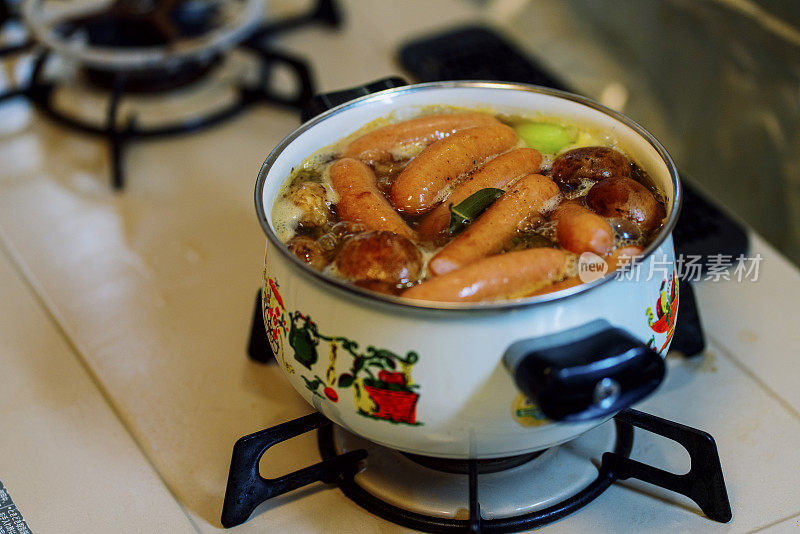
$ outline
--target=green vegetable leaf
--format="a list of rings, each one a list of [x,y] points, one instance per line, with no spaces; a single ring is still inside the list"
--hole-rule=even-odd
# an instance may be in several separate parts
[[[525,143],[528,147],[536,149],[543,153],[554,154],[564,147],[575,142],[578,136],[577,128],[570,126],[564,126],[548,123],[527,122],[516,126],[515,129],[518,135]]]
[[[456,233],[472,222],[494,202],[504,194],[505,190],[494,188],[486,188],[478,191],[467,198],[455,206],[450,206],[451,217],[448,232],[452,235]]]

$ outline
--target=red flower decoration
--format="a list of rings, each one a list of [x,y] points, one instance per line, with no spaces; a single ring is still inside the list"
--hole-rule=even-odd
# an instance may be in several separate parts
[[[277,289],[277,285],[274,279],[270,278],[269,280],[269,284],[271,289],[271,291],[274,295],[280,307],[285,309],[285,306],[280,294]]]
[[[378,379],[383,382],[393,384],[405,385],[406,381],[404,373],[400,372],[392,372],[381,370],[378,374]]]

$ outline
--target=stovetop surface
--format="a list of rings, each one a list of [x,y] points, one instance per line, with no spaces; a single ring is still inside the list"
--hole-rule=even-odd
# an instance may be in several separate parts
[[[9,258],[70,347],[52,358],[78,358],[151,466],[198,532],[217,532],[232,444],[238,437],[312,411],[283,378],[278,368],[249,361],[245,354],[254,289],[260,281],[264,241],[251,204],[257,169],[271,148],[298,124],[294,112],[260,107],[232,122],[196,135],[133,145],[128,154],[128,189],[120,196],[108,187],[107,148],[92,138],[77,136],[36,116],[23,104],[15,103],[12,111],[0,110],[0,251]],[[800,517],[800,447],[800,390],[797,386],[796,346],[800,345],[794,304],[800,301],[800,273],[754,233],[750,253],[763,255],[759,282],[701,282],[695,286],[709,344],[705,354],[690,361],[671,353],[667,380],[658,393],[637,408],[711,432],[717,441],[734,514],[728,526],[710,522],[687,500],[635,482],[618,484],[579,513],[547,527],[546,532],[605,531],[750,531],[770,526],[780,529],[796,526]],[[370,30],[369,20],[388,16],[392,8],[345,1],[346,23],[342,34],[319,29],[303,30],[279,42],[310,58],[321,89],[341,88],[398,72],[391,60],[398,43],[409,35],[474,17],[474,4],[420,2],[392,15],[393,24]],[[400,528],[367,514],[332,488],[314,487],[266,502],[238,532],[404,532]],[[632,457],[682,473],[688,466],[681,450],[647,435],[637,436]],[[267,477],[300,468],[319,457],[312,435],[270,453],[275,465],[263,465]],[[28,492],[13,496],[30,520],[46,512],[31,509],[46,505]],[[14,304],[2,297],[0,307],[11,326]],[[32,442],[24,462],[34,462],[43,451]],[[0,481],[8,471],[8,458],[0,454]],[[418,10],[433,10],[421,27]],[[0,409],[0,421],[11,421]]]

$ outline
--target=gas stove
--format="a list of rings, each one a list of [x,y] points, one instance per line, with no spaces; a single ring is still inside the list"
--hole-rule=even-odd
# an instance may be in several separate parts
[[[262,1],[242,0],[232,2],[172,0],[161,2],[122,0],[61,5],[57,2],[25,0],[16,5],[4,0],[0,29],[7,23],[20,23],[28,35],[23,41],[0,49],[0,59],[29,53],[32,64],[29,75],[17,87],[0,94],[0,102],[21,97],[28,98],[45,117],[76,131],[105,138],[110,145],[113,187],[122,190],[125,180],[123,154],[130,142],[140,139],[154,139],[195,132],[234,118],[254,105],[266,103],[298,108],[312,96],[314,89],[309,69],[302,59],[273,49],[269,43],[270,37],[307,25],[320,24],[335,28],[340,22],[333,0],[320,0],[306,12],[283,20],[264,22]],[[159,119],[143,125],[140,117],[156,97],[175,99],[178,90],[177,98],[211,102],[207,105],[195,104],[169,120]],[[276,69],[288,71],[293,79],[291,89],[275,88],[271,80]],[[231,75],[231,63],[238,61],[256,75]],[[104,109],[101,117],[85,112],[89,106]],[[132,109],[124,109],[124,101],[133,100]],[[76,106],[74,100],[90,100]]]
[[[126,144],[124,193],[109,188],[109,141],[60,126],[25,96],[0,103],[0,356],[0,394],[0,480],[33,532],[56,531],[98,533],[111,531],[222,532],[221,516],[234,442],[243,436],[315,414],[275,367],[245,358],[253,299],[263,263],[263,236],[252,209],[253,183],[267,153],[299,123],[295,106],[254,105],[230,120],[193,134]],[[727,525],[711,520],[689,497],[634,478],[618,480],[583,508],[543,527],[543,532],[791,531],[800,517],[797,473],[800,468],[800,391],[796,386],[796,304],[800,299],[800,273],[757,234],[746,228],[751,254],[764,256],[758,282],[704,281],[693,283],[707,346],[689,359],[676,350],[667,355],[667,377],[658,393],[634,408],[709,433],[715,440],[733,515]],[[335,33],[320,25],[300,26],[269,39],[269,49],[306,59],[317,89],[333,90],[401,72],[393,59],[400,46],[419,33],[470,20],[493,18],[505,2],[411,2],[399,11],[389,3],[341,1],[342,22]],[[546,474],[520,498],[541,511],[578,492],[598,476],[604,453],[614,453],[619,424],[611,420],[583,437],[493,474],[478,466],[476,500],[486,521],[511,516],[498,503],[506,478],[517,473]],[[361,450],[390,459],[389,467],[426,473],[432,484],[446,483],[452,490],[435,498],[413,493],[423,515],[442,505],[444,521],[469,521],[469,465],[424,465],[393,450],[375,449],[321,422],[322,433],[334,430],[334,450],[320,449],[316,418],[308,432],[270,447],[260,464],[261,477],[273,480],[333,457]],[[335,483],[316,482],[267,500],[231,532],[410,532],[353,502]],[[204,92],[227,74],[224,60],[195,81],[156,95],[126,92],[119,111],[135,105],[141,128],[176,118],[199,92],[203,105],[220,103]],[[690,458],[682,445],[634,425],[631,459],[673,473],[688,473]],[[82,72],[79,101],[71,85],[60,88],[57,103],[82,112],[103,127],[109,96]],[[536,2],[537,12],[552,47],[535,51],[549,57],[568,49],[573,36],[558,38],[557,2]],[[6,58],[0,81],[28,79],[38,45]],[[394,506],[409,501],[409,486],[379,490],[381,480],[398,474],[387,468],[369,482],[382,500]],[[295,2],[271,1],[265,19],[291,16]],[[589,60],[579,65],[574,57],[561,72],[600,76]],[[569,461],[575,467],[547,479],[550,465]],[[230,59],[251,54],[239,46],[232,48]],[[68,62],[51,53],[53,69]]]

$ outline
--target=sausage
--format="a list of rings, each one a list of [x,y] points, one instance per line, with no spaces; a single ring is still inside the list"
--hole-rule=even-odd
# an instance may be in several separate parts
[[[485,125],[496,125],[501,123],[490,114],[480,113],[456,113],[448,114],[430,115],[408,120],[378,128],[356,139],[345,150],[342,156],[360,159],[368,163],[387,162],[393,159],[391,151],[395,147],[416,143],[427,145],[433,142],[444,138],[462,129]]]
[[[337,255],[334,261],[339,273],[348,280],[359,282],[383,282],[389,284],[396,284],[409,282],[418,278],[422,268],[422,256],[420,251],[413,243],[403,236],[387,231],[372,231],[354,236],[347,240]]]
[[[560,250],[548,248],[537,248],[503,254],[486,258],[462,268],[428,280],[403,292],[401,296],[412,299],[452,302],[477,302],[526,296],[564,274],[568,260],[568,254]]]
[[[586,205],[598,214],[607,217],[620,217],[632,220],[640,225],[643,231],[650,232],[660,225],[665,215],[663,208],[647,188],[635,180],[628,178],[609,178],[599,182],[590,189],[586,197]]]
[[[609,266],[609,273],[624,265],[643,252],[643,248],[636,246],[627,246],[615,250],[608,255],[605,259]],[[578,276],[573,276],[544,287],[534,292],[531,296],[547,294],[581,285],[583,283]]]
[[[643,252],[642,248],[638,246],[628,246],[619,248],[610,253],[605,259],[609,267],[609,272],[617,269],[629,263]]]
[[[408,164],[395,181],[391,188],[390,197],[393,206],[402,213],[410,215],[420,215],[428,211],[440,201],[443,189],[459,177],[480,165],[489,157],[512,148],[517,143],[517,136],[513,129],[503,124],[491,126],[481,126],[462,130],[430,145]]]
[[[344,158],[337,161],[330,166],[330,180],[333,188],[339,196],[339,201],[336,206],[340,218],[347,221],[360,222],[367,230],[388,230],[412,240],[416,239],[414,233],[400,216],[390,205],[376,187],[374,174],[368,166],[359,160],[351,158]]]
[[[610,251],[614,243],[614,233],[609,223],[602,217],[574,202],[564,202],[551,214],[551,220],[557,220],[556,236],[561,247],[579,255],[585,252],[592,252],[602,256]]]
[[[538,215],[556,203],[560,195],[558,187],[547,177],[535,173],[522,178],[462,233],[452,240],[429,261],[429,269],[433,275],[441,275],[501,251],[518,230],[519,226],[532,216]]]
[[[490,188],[504,189],[508,183],[519,177],[538,172],[542,161],[542,156],[537,150],[529,148],[520,148],[498,156],[487,163],[458,185],[453,191],[445,202],[434,209],[422,220],[417,228],[418,235],[424,240],[433,240],[448,227],[450,219],[450,206],[458,204],[481,189]]]
[[[610,148],[598,146],[576,148],[561,154],[553,161],[552,170],[552,179],[567,190],[578,189],[584,180],[596,181],[616,177],[631,178],[631,164],[627,157],[619,152]]]

